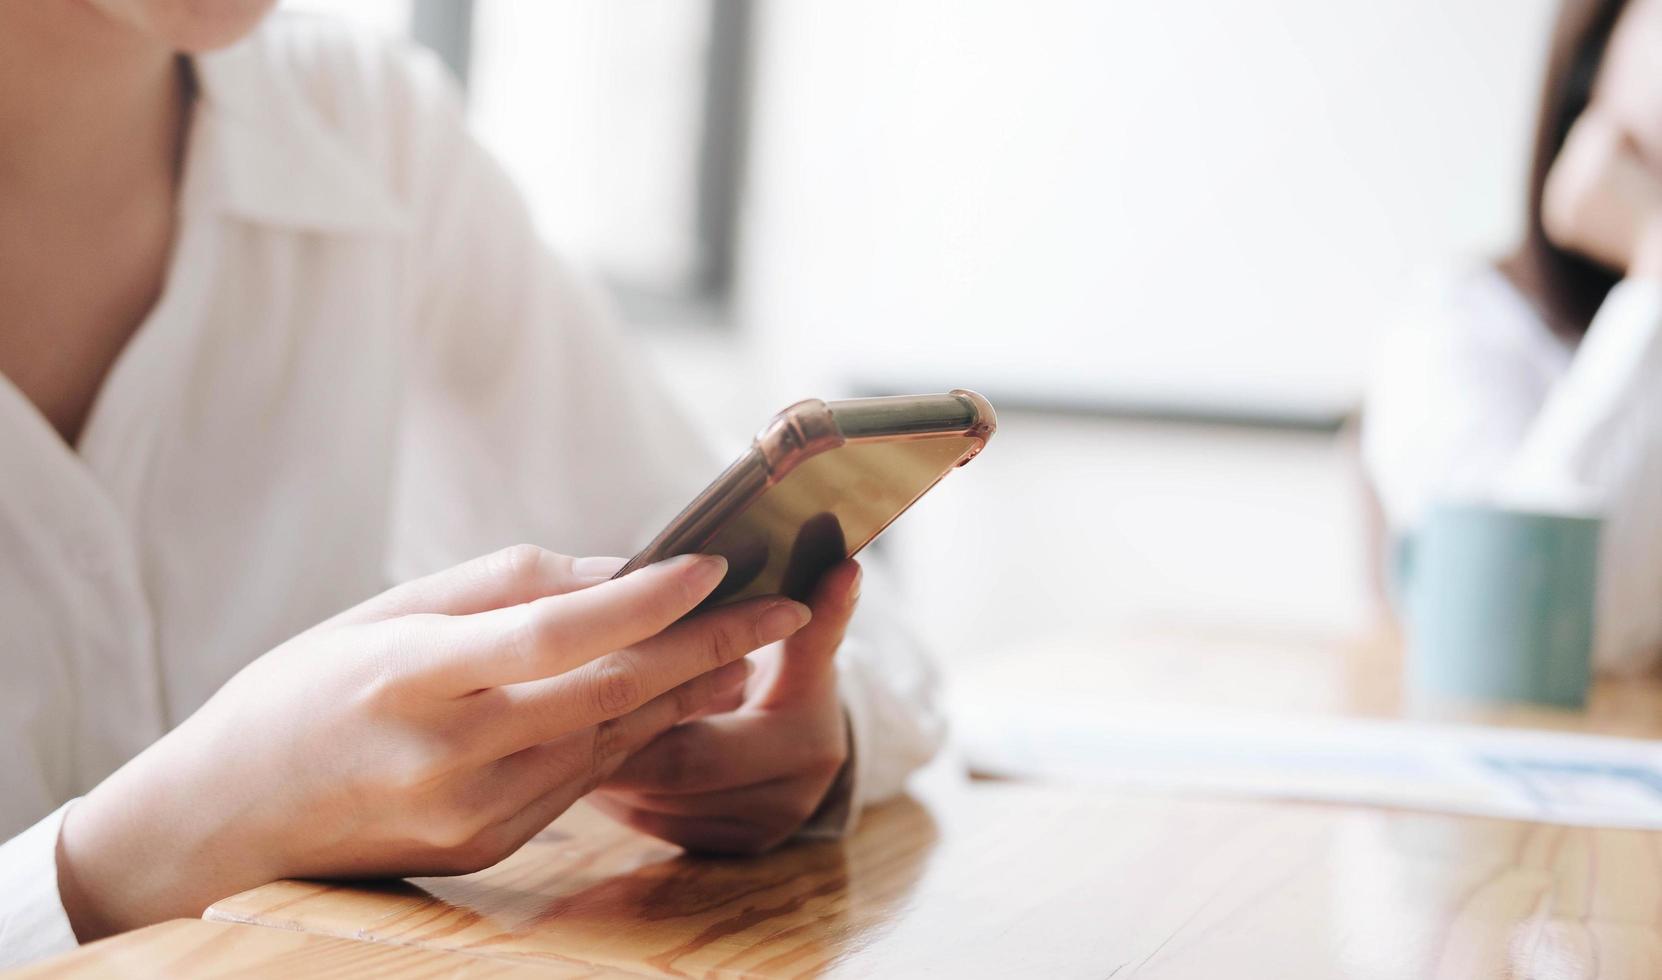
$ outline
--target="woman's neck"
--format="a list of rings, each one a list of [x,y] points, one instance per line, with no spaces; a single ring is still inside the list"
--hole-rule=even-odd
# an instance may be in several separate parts
[[[160,296],[175,229],[188,98],[187,69],[173,51],[137,30],[113,23],[81,0],[0,0],[0,369],[68,443],[75,444],[109,368]]]
[[[88,4],[63,0],[0,3],[0,207],[29,204],[97,211],[129,199],[136,189],[154,190],[160,177],[176,182],[188,109],[188,76],[182,61],[165,44],[112,20]]]

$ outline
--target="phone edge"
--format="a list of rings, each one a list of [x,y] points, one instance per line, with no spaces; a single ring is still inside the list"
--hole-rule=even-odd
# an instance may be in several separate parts
[[[997,428],[996,413],[986,398],[969,389],[955,389],[945,394],[881,397],[826,402],[817,398],[800,401],[777,413],[753,440],[746,453],[732,463],[669,522],[663,530],[613,575],[614,580],[663,559],[698,551],[720,530],[711,518],[744,508],[807,459],[847,443],[918,438],[967,437],[972,441],[971,448],[849,554],[857,554],[956,468],[966,464],[983,450]],[[935,408],[948,399],[968,413],[962,422],[954,421],[940,428],[917,429],[922,412],[910,413],[906,410]],[[893,422],[893,426],[856,426],[857,435],[845,435],[844,422],[875,411]]]

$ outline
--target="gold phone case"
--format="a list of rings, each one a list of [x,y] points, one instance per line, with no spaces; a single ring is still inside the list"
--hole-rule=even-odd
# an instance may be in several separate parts
[[[961,388],[947,394],[800,402],[779,413],[758,435],[748,450],[690,503],[655,539],[616,574],[620,577],[648,564],[686,553],[721,553],[729,562],[728,574],[704,605],[775,593],[805,601],[822,574],[836,563],[859,552],[951,470],[979,455],[996,429],[996,415],[985,397]]]

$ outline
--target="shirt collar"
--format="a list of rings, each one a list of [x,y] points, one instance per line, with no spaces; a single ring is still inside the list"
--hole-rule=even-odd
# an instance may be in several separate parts
[[[232,47],[193,58],[198,91],[188,168],[202,167],[212,201],[224,212],[248,221],[323,233],[394,232],[407,227],[406,212],[361,154],[330,128],[297,88],[297,80],[270,64],[269,54],[258,47],[259,34]]]

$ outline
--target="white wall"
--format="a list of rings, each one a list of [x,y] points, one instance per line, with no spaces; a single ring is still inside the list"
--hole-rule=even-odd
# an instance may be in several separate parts
[[[660,352],[672,378],[735,439],[781,405],[809,394],[835,395],[853,381],[899,388],[959,384],[1035,396],[1111,400],[1147,398],[1319,413],[1347,409],[1358,395],[1373,336],[1420,271],[1440,271],[1499,247],[1517,229],[1537,74],[1552,0],[1282,0],[1139,3],[1086,0],[843,0],[837,3],[762,3],[740,283],[741,343],[683,336]],[[883,540],[915,622],[950,665],[1104,632],[1129,621],[1213,622],[1322,636],[1364,629],[1373,618],[1358,492],[1341,447],[1317,435],[1139,425],[1008,413],[989,451],[930,495]]]
[[[1147,399],[1322,412],[1348,407],[1358,394],[1371,336],[1414,272],[1471,260],[1514,234],[1549,0],[1293,0],[1154,2],[1074,0],[843,0],[761,5],[740,307],[773,370],[764,386],[769,404],[863,380],[900,388],[927,382],[1082,399]]]
[[[1343,446],[1307,434],[1160,426],[1007,413],[989,449],[961,471],[954,471],[881,540],[880,549],[897,576],[908,618],[945,666],[1076,642],[1103,642],[1103,656],[1116,655],[1105,639],[1135,627],[1182,625],[1237,634],[1255,633],[1307,638],[1354,634],[1375,626],[1377,610],[1369,587],[1360,499]]]

